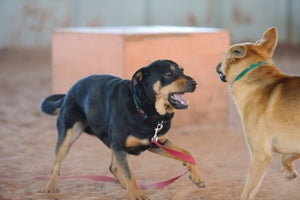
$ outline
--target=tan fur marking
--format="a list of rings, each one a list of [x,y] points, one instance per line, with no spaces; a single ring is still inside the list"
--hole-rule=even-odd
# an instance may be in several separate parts
[[[140,199],[147,200],[148,198],[140,189],[139,185],[137,184],[135,176],[132,172],[131,166],[129,162],[127,160],[127,156],[124,158],[128,164],[128,172],[119,164],[114,153],[112,155],[111,171],[113,174],[118,180],[123,188],[126,188],[133,200],[134,199]],[[131,178],[129,179],[126,173],[129,173]]]
[[[177,69],[175,67],[171,65],[170,68],[173,72],[174,71]]]
[[[73,136],[73,132],[72,129],[67,130],[67,134],[63,142],[59,147],[57,150],[55,163],[52,169],[52,172],[50,177],[46,186],[41,192],[50,193],[56,193],[60,191],[57,189],[56,188],[56,181],[59,174],[59,171],[63,160],[68,153],[71,145],[71,141]]]
[[[135,85],[139,82],[137,81],[141,81],[143,79],[143,75],[142,72],[138,72],[135,76],[133,80],[133,84]]]
[[[125,189],[127,189],[126,186],[126,181],[122,179],[124,179],[124,178],[121,174],[121,168],[118,163],[115,157],[114,153],[112,153],[112,157],[111,164],[110,168],[111,172],[119,182],[121,186]]]
[[[66,135],[66,136],[61,145],[57,147],[56,152],[56,159],[54,165],[52,169],[51,175],[45,188],[41,190],[41,192],[50,193],[56,193],[60,191],[57,189],[56,188],[56,181],[59,174],[60,169],[62,164],[62,162],[66,156],[69,152],[71,146],[76,140],[80,135],[82,131],[82,124],[80,123],[75,123],[72,128],[68,129]]]
[[[167,113],[173,113],[175,109],[170,105],[168,98],[169,98],[169,94],[179,92],[185,92],[186,83],[186,79],[184,78],[180,78],[171,84],[164,87],[161,87],[161,85],[160,81],[157,81],[153,86],[153,90],[155,91],[156,95],[156,99],[155,106],[156,110],[159,114],[164,115]]]
[[[163,142],[164,144],[167,139],[168,135],[168,133],[167,133],[163,135],[160,135],[158,138],[159,143],[163,144]]]
[[[147,145],[149,144],[149,140],[145,139],[140,139],[134,136],[131,135],[127,137],[126,142],[126,147],[135,147],[141,145]]]

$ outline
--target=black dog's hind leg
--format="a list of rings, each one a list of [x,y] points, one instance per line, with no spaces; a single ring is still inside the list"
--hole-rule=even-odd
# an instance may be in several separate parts
[[[118,180],[122,186],[126,188],[130,195],[132,199],[139,200],[148,200],[148,197],[141,191],[139,186],[133,173],[132,172],[131,167],[128,161],[128,155],[126,152],[113,150],[112,161],[110,168],[110,169],[113,174]]]
[[[59,135],[56,148],[56,157],[54,165],[52,169],[50,177],[46,186],[41,192],[48,193],[56,193],[60,191],[56,188],[56,181],[60,171],[61,165],[64,159],[68,153],[71,147],[71,146],[76,140],[79,137],[83,130],[83,124],[80,122],[75,122],[72,127],[65,130],[61,129]]]

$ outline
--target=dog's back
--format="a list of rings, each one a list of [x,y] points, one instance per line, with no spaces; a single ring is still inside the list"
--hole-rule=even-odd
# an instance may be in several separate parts
[[[258,69],[251,71],[248,76],[244,77],[244,81],[243,84],[239,84],[238,87],[233,86],[234,88],[232,92],[238,105],[240,105],[244,108],[241,108],[249,110],[243,114],[251,116],[251,112],[257,112],[257,110],[265,113],[265,117],[272,118],[271,121],[276,121],[276,124],[284,123],[289,118],[288,122],[300,124],[300,89],[294,89],[296,88],[300,88],[300,77],[292,76],[287,75],[280,72],[278,68],[274,66],[263,66]],[[257,115],[253,115],[253,117],[257,118]]]
[[[110,75],[93,75],[82,79],[75,84],[68,92],[66,95],[62,94],[56,94],[49,96],[42,101],[41,106],[41,110],[46,113],[51,115],[58,114],[58,129],[60,129],[62,124],[65,126],[71,125],[68,127],[63,127],[63,129],[68,129],[74,124],[78,122],[82,123],[83,128],[86,133],[92,134],[98,137],[108,146],[111,144],[107,137],[107,129],[110,125],[111,121],[113,115],[120,115],[120,113],[116,113],[110,108],[121,107],[125,113],[127,106],[125,106],[130,91],[129,87],[130,81],[126,80]],[[120,105],[124,103],[124,106]],[[61,120],[64,120],[63,124]]]

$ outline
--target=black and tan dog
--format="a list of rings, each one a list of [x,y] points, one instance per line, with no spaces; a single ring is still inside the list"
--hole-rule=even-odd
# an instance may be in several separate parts
[[[217,67],[217,71],[223,81],[230,83],[230,91],[238,108],[243,125],[251,156],[251,163],[246,184],[243,191],[241,199],[245,200],[254,199],[265,174],[269,167],[272,159],[272,151],[282,154],[282,164],[285,177],[290,180],[296,177],[297,173],[294,167],[294,161],[300,157],[300,77],[286,75],[279,70],[274,64],[272,58],[274,52],[277,44],[277,28],[271,28],[264,33],[262,38],[255,43],[243,43],[230,46],[225,52],[223,61]]]
[[[151,139],[158,124],[162,123],[163,127],[158,134],[158,141],[165,146],[184,153],[189,154],[186,150],[178,147],[170,142],[167,138],[167,132],[170,128],[175,109],[184,109],[188,107],[188,102],[184,99],[183,94],[187,92],[193,92],[196,87],[196,82],[191,77],[184,75],[183,68],[179,67],[175,62],[168,60],[158,60],[139,70],[134,74],[132,80],[126,80],[110,75],[93,75],[83,79],[76,83],[65,96],[58,94],[47,97],[41,104],[41,110],[48,114],[58,114],[57,122],[58,136],[56,148],[56,158],[49,181],[45,188],[42,192],[54,193],[58,191],[55,186],[61,165],[63,160],[68,153],[71,146],[80,135],[83,132],[96,136],[108,147],[112,149],[112,158],[110,170],[122,186],[127,189],[132,199],[148,199],[146,195],[140,190],[127,158],[129,154],[137,155],[146,150],[168,157],[182,161],[189,171],[191,181],[199,187],[203,187],[204,183],[201,178],[195,164],[192,164],[171,155],[152,144]]]

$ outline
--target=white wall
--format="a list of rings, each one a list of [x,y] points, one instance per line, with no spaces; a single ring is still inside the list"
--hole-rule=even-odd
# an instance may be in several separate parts
[[[53,31],[58,27],[81,26],[116,26],[139,25],[168,25],[191,26],[219,27],[231,30],[232,42],[255,40],[259,38],[264,30],[271,26],[276,26],[279,30],[279,38],[280,42],[296,44],[300,44],[300,1],[298,0],[225,0],[0,0],[0,48],[13,46],[20,47],[49,47],[51,43],[51,36]]]

